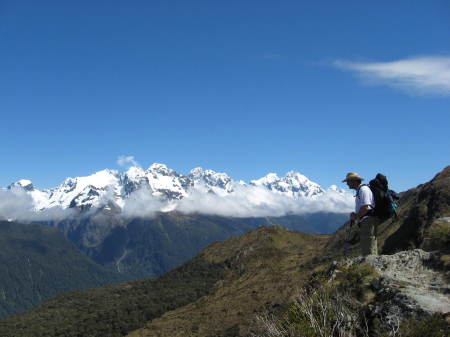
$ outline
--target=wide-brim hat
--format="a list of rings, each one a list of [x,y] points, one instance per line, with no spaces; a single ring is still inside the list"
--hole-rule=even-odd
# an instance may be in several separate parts
[[[351,172],[347,174],[345,179],[343,180],[342,181],[342,182],[346,182],[350,180],[358,180],[362,181],[365,179],[361,177],[357,174],[359,173]]]

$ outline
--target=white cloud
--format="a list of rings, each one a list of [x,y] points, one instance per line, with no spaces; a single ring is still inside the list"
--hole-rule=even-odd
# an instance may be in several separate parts
[[[346,213],[352,211],[354,204],[354,199],[351,193],[341,193],[329,188],[324,194],[311,198],[303,198],[295,199],[288,196],[273,192],[261,186],[243,185],[235,183],[233,187],[233,192],[220,195],[206,192],[200,188],[191,189],[189,195],[181,200],[165,201],[161,197],[154,195],[148,187],[141,188],[131,193],[124,201],[122,208],[122,216],[126,218],[152,218],[159,212],[165,212],[175,210],[185,214],[190,214],[194,213],[238,218],[247,217],[283,216],[290,214],[300,214],[322,212]],[[0,218],[11,219],[24,222],[35,221],[57,221],[75,216],[79,213],[73,209],[63,209],[59,206],[42,211],[36,211],[31,196],[22,189],[18,188],[10,190],[0,189]],[[101,204],[105,204],[109,200],[114,198],[111,192]]]
[[[140,167],[140,164],[135,160],[134,156],[119,156],[117,160],[117,164],[120,166],[128,166],[130,165]]]
[[[0,216],[5,219],[15,219],[20,217],[28,213],[33,211],[33,202],[32,197],[28,194],[21,188],[14,188],[10,190],[0,189]]]
[[[152,195],[152,192],[148,188],[144,187],[131,193],[127,199],[125,199],[125,202],[122,208],[122,215],[127,218],[140,217],[145,218],[149,218],[153,217],[156,213],[162,210],[167,207],[167,203],[164,203],[159,197]]]
[[[369,83],[378,84],[384,84],[404,90],[410,93],[440,95],[450,96],[450,57],[443,57],[430,56],[426,57],[417,57],[388,62],[365,62],[335,61],[334,65],[339,68],[356,72],[365,80]]]
[[[281,216],[289,214],[300,214],[322,212],[348,213],[352,211],[354,206],[354,196],[350,193],[343,193],[330,189],[313,199],[307,198],[294,199],[285,195],[275,193],[261,186],[241,185],[237,183],[233,187],[233,192],[224,194],[209,193],[200,187],[189,190],[189,195],[180,200],[164,201],[160,197],[153,195],[151,190],[145,187],[135,191],[126,199],[122,209],[122,215],[127,218],[139,217],[144,218],[150,218],[159,212],[171,211],[175,210],[185,214],[190,214],[194,213],[230,217],[250,217]]]
[[[320,212],[330,212],[345,213],[351,211],[354,203],[354,199],[352,195],[347,193],[343,195],[333,190],[328,190],[322,195],[318,196],[313,199],[309,198],[294,199],[284,195],[272,192],[264,187],[258,186],[248,186],[236,185],[233,192],[223,196],[210,193],[203,193],[199,191],[192,191],[189,196],[180,200],[176,205],[176,209],[183,213],[195,213],[208,214],[233,217],[250,217],[281,216],[289,214],[300,214]]]
[[[52,220],[56,221],[68,218],[75,214],[74,209],[64,209],[60,207],[54,207],[41,211],[35,211],[34,204],[32,197],[24,190],[20,188],[13,188],[9,190],[5,189],[0,189],[0,219],[10,220],[9,219],[26,222],[33,221],[43,221]]]

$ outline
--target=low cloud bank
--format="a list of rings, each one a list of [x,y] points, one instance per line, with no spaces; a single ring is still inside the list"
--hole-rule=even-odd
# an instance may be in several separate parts
[[[322,212],[347,213],[351,211],[354,203],[354,199],[352,195],[348,193],[343,195],[333,190],[328,190],[323,194],[313,198],[304,198],[294,199],[284,195],[272,192],[263,187],[255,186],[244,186],[236,185],[233,192],[224,196],[220,196],[210,193],[204,193],[200,191],[195,191],[185,198],[178,202],[176,209],[183,213],[196,213],[225,216],[230,217],[250,217],[281,216],[289,214],[300,214]]]
[[[151,190],[147,188],[142,188],[132,193],[124,200],[121,215],[126,218],[152,218],[159,212],[176,211],[186,214],[194,213],[230,217],[252,217],[281,216],[291,214],[300,214],[322,212],[344,213],[352,211],[354,199],[350,193],[343,194],[333,190],[327,190],[324,194],[311,198],[303,198],[295,199],[269,190],[260,186],[244,186],[236,184],[233,192],[223,195],[219,195],[209,192],[206,188],[198,187],[190,191],[190,195],[180,200],[165,201],[159,196],[153,195]],[[23,221],[59,221],[80,214],[78,210],[55,207],[41,211],[35,211],[32,197],[25,190],[19,189],[0,190],[0,219]],[[107,193],[101,199],[100,205],[107,205],[109,201],[114,199],[113,193]]]
[[[438,56],[430,56],[426,57],[416,57],[387,62],[367,62],[335,61],[334,66],[344,70],[349,70],[355,72],[363,78],[366,82],[376,84],[383,84],[404,90],[410,93],[419,94],[426,94],[450,96],[450,57]]]
[[[40,221],[46,221],[50,220],[57,221],[69,218],[77,213],[72,209],[64,209],[60,207],[54,207],[40,211],[36,211],[32,197],[27,192],[20,188],[13,188],[9,190],[0,189],[0,220],[11,220],[27,222]]]
[[[122,208],[122,216],[129,218],[139,217],[144,218],[151,218],[157,213],[164,210],[168,207],[168,203],[163,201],[160,197],[153,195],[151,191],[147,188],[142,188],[136,191],[135,191],[129,195],[124,204]]]

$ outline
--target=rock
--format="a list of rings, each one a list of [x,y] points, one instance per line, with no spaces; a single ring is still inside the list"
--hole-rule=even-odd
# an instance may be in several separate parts
[[[450,286],[445,279],[445,271],[431,268],[440,259],[438,255],[418,249],[404,251],[391,255],[382,255],[378,256],[372,255],[347,259],[333,264],[327,272],[330,280],[335,280],[339,267],[349,267],[354,264],[367,263],[373,267],[379,275],[370,280],[370,286],[376,293],[374,301],[366,307],[369,317],[378,318],[384,328],[392,329],[405,319],[418,318],[436,313],[450,313]]]

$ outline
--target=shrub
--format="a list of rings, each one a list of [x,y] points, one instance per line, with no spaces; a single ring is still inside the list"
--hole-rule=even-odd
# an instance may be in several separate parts
[[[429,230],[429,234],[430,240],[432,245],[438,247],[445,247],[449,245],[450,245],[450,224],[448,221],[440,220],[435,221]]]
[[[370,265],[366,263],[362,263],[360,264],[353,264],[347,268],[343,269],[341,273],[338,276],[336,281],[338,282],[338,289],[342,292],[349,292],[354,295],[360,300],[362,300],[366,292],[368,291],[370,282],[373,278],[377,276],[377,273],[374,268]]]
[[[386,333],[381,337],[445,337],[450,336],[450,325],[441,314],[433,314],[435,315],[422,319],[412,319],[402,322],[398,331],[394,332]]]
[[[306,290],[300,290],[293,304],[283,316],[280,320],[270,316],[259,316],[257,319],[261,331],[258,337],[352,337],[357,335],[357,331],[361,330],[359,322],[358,312],[349,301],[349,297],[341,293],[321,287],[316,289]]]

